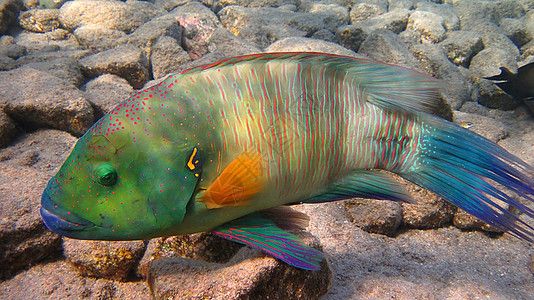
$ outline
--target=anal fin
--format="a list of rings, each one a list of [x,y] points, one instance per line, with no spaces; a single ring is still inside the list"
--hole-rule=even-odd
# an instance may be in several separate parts
[[[404,190],[401,184],[395,181],[388,175],[382,172],[375,170],[359,170],[349,174],[331,185],[323,192],[303,201],[305,203],[315,203],[326,202],[354,198],[362,198],[408,202],[414,202]]]

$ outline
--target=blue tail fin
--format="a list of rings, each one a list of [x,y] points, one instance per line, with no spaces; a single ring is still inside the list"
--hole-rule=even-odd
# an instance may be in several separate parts
[[[410,168],[401,175],[411,181],[432,191],[481,220],[502,230],[510,232],[514,236],[533,242],[534,238],[534,228],[502,206],[495,199],[505,202],[527,216],[530,222],[534,217],[534,210],[513,198],[510,191],[528,202],[534,202],[534,169],[496,144],[474,133],[452,123],[446,122],[431,116],[421,115],[422,131],[418,149],[419,154]],[[499,188],[495,185],[501,185],[507,189]]]

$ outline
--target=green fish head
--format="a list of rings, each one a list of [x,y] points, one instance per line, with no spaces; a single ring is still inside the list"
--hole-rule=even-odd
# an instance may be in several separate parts
[[[120,122],[123,118],[107,115],[93,126],[78,142],[72,152],[56,175],[50,180],[42,195],[41,212],[42,219],[47,227],[58,234],[73,238],[84,239],[117,240],[145,239],[158,236],[182,222],[189,202],[194,195],[200,173],[200,167],[197,163],[198,149],[178,138],[169,139],[162,131],[163,126],[142,127],[148,125]]]

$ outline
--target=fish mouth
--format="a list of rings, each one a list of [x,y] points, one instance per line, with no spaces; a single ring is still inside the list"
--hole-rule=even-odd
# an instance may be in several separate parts
[[[42,195],[40,213],[42,219],[46,227],[50,230],[61,235],[69,236],[69,232],[74,232],[84,230],[95,226],[95,224],[63,209],[57,205],[53,205],[52,201],[46,190]]]

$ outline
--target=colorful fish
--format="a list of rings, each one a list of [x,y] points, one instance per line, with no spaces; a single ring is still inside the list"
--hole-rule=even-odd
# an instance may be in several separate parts
[[[206,231],[261,250],[295,267],[312,270],[317,270],[322,259],[321,252],[305,245],[294,232],[306,225],[307,217],[288,208],[290,204],[327,202],[359,197],[401,201],[410,201],[402,187],[380,170],[392,172],[434,192],[487,223],[531,242],[534,228],[504,208],[504,202],[533,219],[533,210],[512,197],[512,192],[527,201],[534,201],[533,168],[495,144],[472,132],[427,113],[436,108],[440,82],[410,69],[364,59],[316,53],[268,53],[235,57],[167,76],[163,81],[132,96],[103,117],[80,139],[60,170],[49,182],[42,196],[41,215],[48,229],[68,237],[82,239],[117,240],[144,239]],[[498,189],[494,184],[506,186],[507,190]]]

